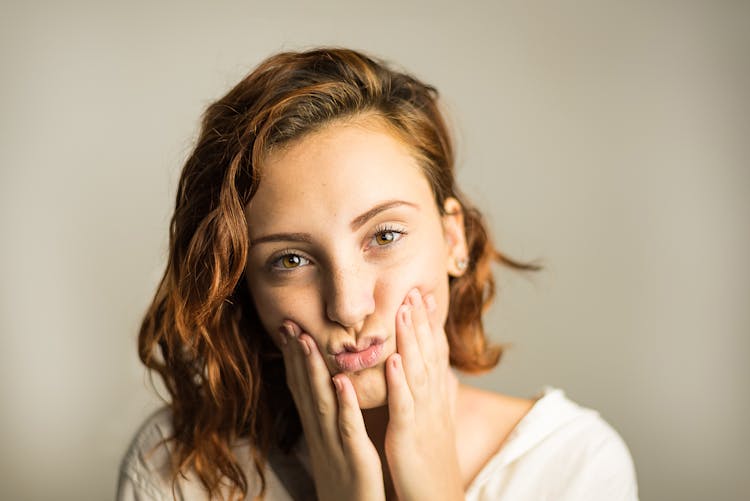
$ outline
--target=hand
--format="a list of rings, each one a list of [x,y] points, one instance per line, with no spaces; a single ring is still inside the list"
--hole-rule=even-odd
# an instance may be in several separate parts
[[[284,359],[287,382],[298,410],[310,453],[318,500],[330,500],[383,501],[385,497],[381,463],[377,451],[368,437],[354,387],[346,375],[340,374],[335,377],[333,384],[328,370],[314,340],[307,334],[301,333],[299,327],[287,321],[280,331],[280,346]]]
[[[398,500],[449,500],[465,499],[455,443],[454,407],[457,382],[449,366],[449,349],[445,333],[435,316],[435,299],[428,295],[424,300],[416,289],[409,293],[397,316],[396,324],[397,352],[390,356],[385,366],[388,389],[389,423],[386,433],[385,451]]]

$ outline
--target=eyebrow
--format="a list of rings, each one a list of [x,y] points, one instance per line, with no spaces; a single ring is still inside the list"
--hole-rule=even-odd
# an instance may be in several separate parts
[[[409,206],[418,210],[418,205],[412,203],[400,200],[391,200],[380,203],[362,214],[353,219],[350,225],[351,228],[354,232],[368,221],[380,213],[393,208],[404,205]]]
[[[408,206],[418,210],[417,204],[400,200],[391,200],[380,203],[352,220],[350,224],[352,231],[356,231],[368,221],[376,216],[380,213],[399,206]],[[308,233],[296,232],[291,233],[287,232],[283,233],[278,233],[262,236],[252,240],[250,243],[251,246],[266,242],[291,241],[297,242],[312,243],[312,235]]]

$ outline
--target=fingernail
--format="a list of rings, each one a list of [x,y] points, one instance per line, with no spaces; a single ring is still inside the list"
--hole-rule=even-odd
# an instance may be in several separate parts
[[[287,341],[288,336],[288,332],[286,328],[282,325],[278,330],[280,335],[279,338],[280,342],[284,345],[288,345],[288,339]]]
[[[343,386],[339,378],[332,378],[334,385],[338,393],[342,393],[343,391]]]
[[[392,367],[392,368],[398,370],[399,368],[399,361],[400,363],[399,356],[397,355],[391,356],[390,363]]]
[[[294,338],[296,338],[299,334],[299,328],[294,323],[290,322],[286,321],[288,322],[284,322],[283,326],[286,330],[288,336]]]
[[[435,311],[437,304],[436,306],[436,301],[433,295],[432,294],[428,294],[425,298],[425,303],[428,311],[433,312],[431,311]]]
[[[402,320],[406,326],[411,326],[411,307],[409,306],[405,306],[402,310],[401,314],[402,316]]]
[[[409,296],[409,297],[411,304],[415,306],[418,305],[421,299],[420,293],[418,289],[416,288],[415,288],[410,291]]]
[[[306,339],[298,338],[297,338],[306,356],[309,356],[311,353],[311,349],[309,345],[308,344]]]

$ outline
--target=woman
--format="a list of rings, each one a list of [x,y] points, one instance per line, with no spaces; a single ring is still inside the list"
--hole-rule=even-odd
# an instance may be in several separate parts
[[[501,349],[486,343],[480,315],[495,294],[490,265],[496,261],[520,270],[538,269],[512,260],[493,249],[481,216],[459,192],[454,182],[452,145],[433,88],[364,55],[345,49],[319,49],[298,53],[281,53],[266,60],[205,113],[200,137],[182,172],[173,216],[168,267],[140,330],[139,349],[143,363],[160,374],[171,396],[170,406],[150,417],[137,434],[121,466],[118,499],[189,499],[226,498],[379,500],[386,499],[635,499],[637,495],[631,459],[619,436],[595,412],[578,406],[552,388],[535,399],[521,399],[478,390],[457,382],[450,368],[471,372],[487,371],[498,363]]]

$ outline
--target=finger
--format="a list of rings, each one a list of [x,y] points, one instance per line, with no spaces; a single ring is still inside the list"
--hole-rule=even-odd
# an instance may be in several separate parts
[[[304,375],[305,372],[303,350],[298,339],[298,328],[290,322],[285,322],[280,329],[281,336],[285,339],[281,346],[287,380],[287,384],[292,392],[293,397],[297,400],[297,398],[309,394],[309,386]]]
[[[432,331],[423,297],[418,289],[413,289],[409,294],[408,299],[413,308],[412,319],[416,340],[428,371],[434,367],[436,360],[436,353],[435,340]]]
[[[338,422],[337,426],[341,442],[345,455],[355,457],[363,452],[363,445],[370,443],[357,397],[356,392],[349,378],[343,374],[338,374],[333,379],[336,390],[336,395],[338,406]]]
[[[386,378],[388,394],[389,422],[399,427],[406,426],[413,421],[414,411],[414,403],[412,395],[407,382],[403,367],[401,356],[397,353],[389,357],[386,364]]]
[[[423,386],[426,379],[426,373],[423,359],[415,336],[412,318],[412,314],[413,306],[406,304],[400,308],[397,316],[396,337],[397,351],[401,356],[405,373],[409,386],[413,389]]]
[[[429,322],[433,332],[437,332],[443,330],[444,326],[441,323],[437,310],[437,306],[435,298],[433,294],[429,293],[424,296],[424,301],[428,317]]]
[[[283,353],[288,347],[288,334],[283,324],[277,331],[271,334],[272,339],[275,346]]]
[[[451,410],[451,415],[455,422],[456,414],[456,402],[459,382],[452,370],[448,370],[448,399]]]
[[[283,328],[287,337],[287,343],[283,352],[288,386],[291,392],[300,417],[301,424],[310,443],[311,448],[320,444],[321,436],[321,428],[315,408],[316,403],[313,394],[313,389],[308,367],[305,342],[299,338],[300,328],[291,322],[285,322]]]
[[[300,335],[306,360],[314,411],[324,440],[330,440],[339,441],[339,435],[337,431],[337,401],[329,371],[315,342],[309,334],[304,333]]]
[[[449,353],[449,346],[446,333],[444,328],[443,321],[440,317],[437,308],[437,304],[433,294],[426,294],[424,300],[430,326],[433,336],[437,355],[439,359],[448,359]]]

